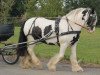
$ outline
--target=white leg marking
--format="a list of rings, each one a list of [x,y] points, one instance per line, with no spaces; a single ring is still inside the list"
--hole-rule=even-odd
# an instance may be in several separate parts
[[[24,69],[32,68],[33,67],[32,64],[30,55],[26,55],[22,57],[21,56],[21,61],[20,66]]]
[[[68,45],[66,44],[68,43],[64,43],[60,45],[60,50],[58,54],[57,54],[53,57],[52,57],[47,65],[49,70],[54,71],[56,71],[56,65],[63,57],[66,49]]]
[[[34,67],[36,67],[40,69],[42,69],[42,65],[40,61],[36,56],[33,49],[34,45],[30,45],[28,48],[28,51],[32,59],[32,63],[34,64]]]
[[[28,52],[30,55],[32,59],[32,62],[35,66],[36,67],[40,69],[42,68],[42,65],[40,61],[36,56],[34,50],[33,50],[35,46],[35,44],[33,45],[29,45],[28,48]],[[28,40],[31,41],[33,41],[34,40],[32,36],[28,36]]]
[[[72,66],[72,71],[74,72],[83,71],[83,70],[78,64],[76,54],[76,49],[77,43],[75,43],[75,44],[71,46],[71,54],[70,59]]]

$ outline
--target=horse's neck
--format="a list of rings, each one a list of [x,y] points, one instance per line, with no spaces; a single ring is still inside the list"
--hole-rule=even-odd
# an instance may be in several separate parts
[[[81,23],[80,22],[76,22],[71,16],[64,16],[63,15],[62,20],[65,20],[66,18],[66,22],[69,22],[67,24],[71,26],[73,29],[73,30],[78,31],[80,31],[82,27],[76,24],[77,23],[81,25]],[[67,21],[67,19],[68,19],[68,20]],[[82,23],[82,25],[83,25],[83,24]]]
[[[84,8],[78,8],[80,9],[76,9],[70,12],[61,18],[65,18],[66,20],[66,16],[68,18],[68,22],[72,27],[74,30],[81,30],[81,29],[85,24],[86,23],[82,20],[81,16],[83,15],[81,15],[82,13],[80,12],[84,10]]]

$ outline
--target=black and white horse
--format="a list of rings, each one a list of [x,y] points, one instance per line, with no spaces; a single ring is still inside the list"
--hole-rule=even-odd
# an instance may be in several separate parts
[[[69,12],[69,13],[62,17],[56,20],[51,20],[41,17],[35,17],[31,18],[26,21],[24,26],[21,29],[20,35],[19,42],[24,42],[28,41],[28,42],[37,40],[45,37],[47,38],[51,37],[56,36],[56,37],[49,39],[40,41],[43,42],[44,42],[48,44],[58,44],[60,47],[60,49],[58,53],[53,57],[51,59],[47,65],[48,69],[54,71],[56,70],[56,65],[63,57],[67,47],[70,45],[71,47],[71,54],[70,59],[72,66],[72,71],[83,71],[83,70],[78,64],[77,58],[76,55],[76,48],[80,34],[82,28],[86,28],[87,29],[91,32],[95,31],[95,27],[97,20],[97,16],[95,11],[93,10],[95,9],[87,8],[78,8],[76,9]],[[36,56],[33,49],[34,49],[34,48],[36,44],[34,44],[26,46],[28,44],[22,44],[24,45],[19,45],[18,54],[23,55],[24,55],[22,61],[21,65],[23,69],[24,68],[28,68],[32,67],[33,63],[36,67],[42,68],[42,65],[40,61]],[[47,34],[50,33],[49,35]],[[47,35],[49,36],[46,36]]]

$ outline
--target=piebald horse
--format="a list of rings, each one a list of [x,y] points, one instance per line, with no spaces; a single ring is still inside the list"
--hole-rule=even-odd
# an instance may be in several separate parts
[[[56,65],[64,56],[65,51],[68,46],[71,46],[71,53],[70,58],[72,69],[72,71],[84,71],[78,63],[76,55],[76,48],[79,38],[82,27],[83,28],[87,29],[89,32],[93,32],[95,31],[95,27],[97,20],[97,16],[95,11],[93,10],[95,9],[87,8],[78,8],[71,11],[67,14],[66,15],[61,17],[56,20],[51,20],[41,17],[35,17],[28,19],[25,23],[21,28],[19,40],[19,43],[28,41],[29,42],[38,40],[45,37],[48,38],[55,36],[57,36],[56,37],[49,39],[40,41],[48,44],[58,44],[60,46],[60,50],[59,51],[55,56],[51,58],[47,65],[48,69],[52,71],[55,71],[56,69]],[[21,67],[24,68],[32,68],[34,63],[35,67],[42,68],[42,65],[40,61],[35,54],[33,50],[36,44],[33,44],[29,45],[24,43],[18,46],[18,54],[22,56],[23,57],[21,63]],[[49,36],[46,36],[47,35]]]

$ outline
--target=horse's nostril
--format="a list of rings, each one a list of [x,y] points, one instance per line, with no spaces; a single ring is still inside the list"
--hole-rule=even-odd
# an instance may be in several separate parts
[[[89,32],[94,32],[95,31],[95,27],[91,28],[92,27],[88,27]]]

